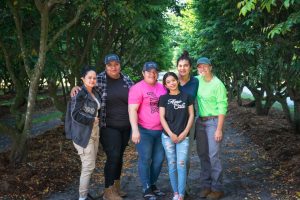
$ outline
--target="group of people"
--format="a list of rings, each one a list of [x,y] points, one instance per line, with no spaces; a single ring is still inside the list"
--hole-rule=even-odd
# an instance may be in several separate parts
[[[200,185],[202,189],[199,194],[199,198],[218,199],[224,195],[222,185],[222,167],[219,155],[223,134],[222,130],[227,109],[227,101],[225,85],[212,73],[212,63],[207,57],[201,57],[197,61],[198,76],[191,76],[192,64],[188,52],[184,51],[177,61],[178,76],[172,72],[168,72],[164,75],[162,84],[157,81],[159,68],[156,62],[146,62],[143,66],[142,71],[143,79],[136,84],[126,75],[121,72],[120,58],[115,54],[106,55],[104,60],[105,70],[97,75],[95,70],[89,67],[84,68],[81,77],[83,84],[81,88],[77,86],[71,90],[72,101],[71,108],[72,123],[75,129],[72,133],[72,139],[75,147],[81,159],[82,164],[79,188],[79,200],[85,200],[89,196],[88,191],[90,178],[95,166],[99,140],[107,157],[104,169],[105,185],[103,200],[122,200],[127,194],[121,190],[120,182],[123,160],[123,155],[130,138],[135,145],[138,153],[138,173],[143,189],[143,195],[144,199],[154,200],[159,196],[165,195],[156,185],[165,157],[167,158],[170,182],[174,193],[172,200],[183,200],[189,186],[187,179],[189,168],[189,153],[194,140],[196,138],[197,150],[201,163]],[[198,114],[194,111],[198,103]]]

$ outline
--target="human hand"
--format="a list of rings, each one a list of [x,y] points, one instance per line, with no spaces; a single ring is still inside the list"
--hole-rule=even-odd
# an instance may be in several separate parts
[[[179,142],[183,141],[186,137],[187,134],[183,132],[178,136],[178,142]]]
[[[99,123],[99,119],[100,118],[96,117],[95,116],[94,125],[98,125]]]
[[[140,141],[140,135],[139,131],[132,131],[132,136],[131,137],[132,141],[134,144],[138,144]]]
[[[178,136],[175,134],[173,132],[170,136],[171,140],[175,143],[178,143]]]
[[[72,88],[70,94],[71,98],[72,97],[76,96],[81,89],[79,86],[76,86]]]
[[[214,136],[216,142],[220,142],[221,141],[223,137],[223,133],[222,130],[219,130],[217,129]]]

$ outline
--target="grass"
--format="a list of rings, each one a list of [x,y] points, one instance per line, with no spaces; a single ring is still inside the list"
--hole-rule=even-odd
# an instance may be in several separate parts
[[[250,94],[243,92],[241,95],[242,99],[253,100],[254,100],[254,97]],[[272,108],[274,108],[278,110],[283,111],[281,104],[279,102],[275,102],[272,106]],[[294,109],[292,105],[289,105],[290,112],[292,113],[293,116],[294,110]],[[265,101],[263,101],[263,104],[265,104]]]
[[[250,94],[244,92],[241,94],[241,98],[244,99],[250,100],[254,100],[254,97]]]
[[[13,103],[13,99],[9,99],[11,100],[4,100],[0,101],[0,106],[9,106]]]
[[[0,106],[9,106],[13,103],[14,99],[14,96],[13,98],[6,100],[8,99],[4,100],[0,100]],[[49,95],[47,94],[37,94],[37,100],[41,100],[49,98]],[[60,89],[57,93],[57,95],[61,95],[63,94],[61,90]],[[1,96],[2,94],[3,96],[3,92],[0,91],[0,98]]]
[[[32,124],[36,124],[44,122],[51,121],[55,119],[58,119],[62,117],[62,113],[58,111],[57,111],[55,112],[54,112],[47,114],[41,116],[37,118],[34,118],[32,122],[34,123]]]

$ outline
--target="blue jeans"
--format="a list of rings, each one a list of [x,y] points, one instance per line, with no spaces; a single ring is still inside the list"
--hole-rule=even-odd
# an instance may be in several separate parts
[[[200,182],[202,188],[210,188],[214,191],[223,191],[222,176],[222,166],[220,156],[220,149],[221,143],[215,141],[214,136],[217,126],[218,122],[218,118],[215,118],[204,121],[199,118],[196,121],[196,134],[197,152],[201,162]]]
[[[144,191],[150,187],[151,185],[155,185],[161,171],[162,166],[164,159],[164,150],[162,145],[161,138],[162,131],[160,130],[150,130],[139,126],[140,136],[140,141],[136,146],[136,147],[138,154],[138,170],[140,179],[142,183],[143,188],[143,192]]]
[[[169,137],[164,134],[162,134],[162,143],[165,150],[166,155],[168,163],[170,181],[174,193],[178,192],[180,196],[184,196],[185,192],[186,183],[187,175],[187,164],[189,148],[189,137],[186,137],[185,140],[181,141],[180,143],[176,144],[172,141],[170,137]]]

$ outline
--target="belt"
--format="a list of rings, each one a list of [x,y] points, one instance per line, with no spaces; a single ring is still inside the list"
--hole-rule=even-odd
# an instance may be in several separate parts
[[[203,117],[201,117],[199,118],[203,121],[206,121],[212,119],[218,118],[218,116],[207,116]]]

